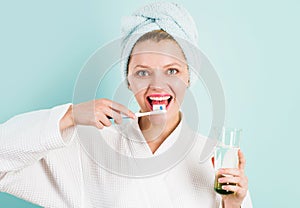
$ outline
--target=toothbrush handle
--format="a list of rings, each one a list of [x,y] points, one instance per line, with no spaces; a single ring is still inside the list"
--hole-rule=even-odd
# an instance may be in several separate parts
[[[122,116],[122,119],[129,119],[131,117],[126,116]],[[113,119],[113,118],[109,116],[106,117],[111,120]]]
[[[141,113],[137,112],[139,113],[135,113],[136,118],[137,117],[141,117],[144,116],[151,115],[151,112],[147,112]]]
[[[153,115],[159,114],[166,113],[166,110],[158,110],[156,111],[142,112],[143,113],[138,112],[134,114],[136,115],[134,116],[139,117]],[[123,116],[121,117],[126,119],[131,118],[127,116]],[[107,117],[108,119],[112,119],[112,117],[108,116]]]

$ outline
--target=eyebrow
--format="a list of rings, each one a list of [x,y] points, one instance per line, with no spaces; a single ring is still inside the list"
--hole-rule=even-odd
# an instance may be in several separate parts
[[[152,67],[145,65],[141,65],[139,64],[135,66],[134,69],[139,68],[150,68]]]
[[[181,67],[183,66],[177,63],[170,63],[172,64],[165,65],[164,68],[169,68],[167,67],[176,66]]]
[[[169,68],[167,67],[175,66],[182,67],[182,65],[175,63],[171,63],[166,65],[162,68]],[[135,66],[134,69],[139,68],[153,68],[147,65],[139,64]]]

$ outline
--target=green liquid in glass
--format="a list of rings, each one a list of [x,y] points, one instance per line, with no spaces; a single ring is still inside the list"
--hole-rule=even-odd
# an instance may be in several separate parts
[[[225,185],[237,185],[233,183],[226,184],[228,183],[219,183],[218,180],[220,177],[225,177],[221,175],[217,175],[215,179],[214,188],[215,191],[220,194],[225,195],[233,194],[235,192],[231,191],[230,191],[222,189],[222,186]]]

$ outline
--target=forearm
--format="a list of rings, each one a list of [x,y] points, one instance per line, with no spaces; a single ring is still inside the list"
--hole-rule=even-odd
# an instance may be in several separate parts
[[[244,208],[252,208],[253,206],[252,207],[252,202],[249,191],[247,191],[247,195],[246,196],[242,202],[241,204],[233,205],[226,202],[226,200],[222,199],[222,201],[220,205],[220,208],[229,208],[233,207]]]
[[[241,208],[241,205],[240,204],[236,204],[228,203],[224,200],[222,200],[222,208]]]

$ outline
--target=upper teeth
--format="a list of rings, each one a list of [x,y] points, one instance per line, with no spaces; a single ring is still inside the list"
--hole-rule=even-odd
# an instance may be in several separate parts
[[[154,97],[150,96],[150,98],[149,96],[150,100],[160,101],[164,100],[168,100],[171,96],[166,96]]]

